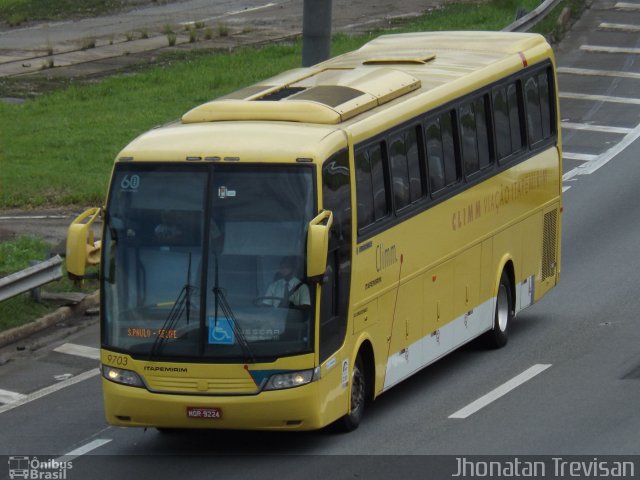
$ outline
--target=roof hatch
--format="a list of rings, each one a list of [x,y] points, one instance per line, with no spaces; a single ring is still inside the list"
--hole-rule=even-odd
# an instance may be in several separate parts
[[[423,65],[435,59],[435,54],[433,54],[423,57],[415,57],[403,56],[401,57],[387,56],[376,58],[372,58],[362,61],[363,65],[385,65],[402,64],[406,65],[408,64]]]

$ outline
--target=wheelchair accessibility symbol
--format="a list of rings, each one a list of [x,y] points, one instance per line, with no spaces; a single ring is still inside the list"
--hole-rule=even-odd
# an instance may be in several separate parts
[[[213,317],[208,317],[208,324],[209,329],[208,342],[210,344],[218,344],[231,345],[235,343],[235,337],[231,321],[225,317],[218,317],[217,320]]]

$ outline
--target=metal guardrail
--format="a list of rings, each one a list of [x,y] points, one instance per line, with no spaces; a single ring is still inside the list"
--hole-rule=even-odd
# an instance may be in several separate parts
[[[58,254],[56,256],[20,271],[9,275],[0,279],[0,302],[39,287],[48,283],[62,278],[62,259]]]
[[[546,0],[536,8],[530,12],[501,30],[507,32],[526,32],[535,25],[546,17],[548,13],[552,11],[555,6],[560,3],[561,0]]]

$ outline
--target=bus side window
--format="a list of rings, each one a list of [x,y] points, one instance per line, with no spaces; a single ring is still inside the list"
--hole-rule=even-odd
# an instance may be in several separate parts
[[[330,238],[329,251],[344,243],[351,244],[351,209],[349,157],[347,149],[334,155],[323,164],[323,208],[333,212],[334,220],[332,232]]]
[[[437,192],[449,186],[456,184],[460,178],[460,170],[454,142],[453,122],[453,111],[448,111],[435,118],[429,120],[426,124],[426,148],[429,183],[432,192]]]
[[[408,164],[403,136],[398,136],[391,140],[390,145],[391,182],[394,199],[395,209],[399,210],[410,204],[409,179]]]
[[[445,173],[445,185],[450,186],[456,184],[461,178],[460,166],[454,138],[454,132],[453,127],[454,123],[454,111],[449,111],[440,116],[440,124],[442,139],[442,143]]]
[[[426,124],[426,146],[430,187],[432,192],[436,192],[442,189],[446,186],[445,177],[445,170],[443,150],[443,143],[442,139],[439,119],[435,118]]]
[[[423,197],[425,192],[422,178],[420,152],[423,151],[422,146],[417,143],[422,144],[422,134],[420,126],[415,126],[407,131],[405,135],[405,144],[409,169],[409,185],[411,201],[412,203]]]
[[[512,152],[520,151],[524,145],[522,122],[521,121],[522,116],[521,111],[521,93],[517,83],[511,83],[507,89],[507,97],[509,118],[511,133],[511,144]]]
[[[373,201],[373,192],[371,168],[368,156],[365,151],[358,151],[355,156],[356,180],[358,227],[360,229],[374,223],[375,219]]]
[[[489,140],[489,131],[488,126],[487,113],[489,110],[487,104],[487,95],[482,95],[474,101],[474,108],[476,117],[478,154],[479,160],[479,168],[484,169],[492,164],[492,157]]]
[[[375,220],[377,221],[387,216],[389,212],[389,207],[387,199],[385,176],[384,160],[383,156],[386,149],[382,148],[383,144],[377,144],[369,148],[369,155],[371,166],[374,201],[374,206]]]
[[[386,151],[385,144],[381,142],[358,150],[355,155],[356,175],[356,184],[358,220],[358,228],[362,229],[389,215],[389,203],[387,199],[385,161],[384,155]]]
[[[476,114],[474,108],[474,102],[470,101],[459,107],[461,134],[462,153],[464,172],[466,176],[471,175],[479,170],[480,166],[478,154],[476,118]]]
[[[502,161],[514,153],[520,151],[523,145],[518,92],[516,83],[513,82],[507,85],[495,88],[492,93],[495,132],[496,148],[498,159]]]
[[[529,140],[532,147],[538,142],[549,138],[555,134],[555,122],[553,105],[551,97],[553,86],[550,80],[550,69],[546,68],[531,75],[524,80],[524,87],[526,102],[527,124]]]
[[[552,127],[553,123],[552,114],[552,110],[550,107],[550,92],[547,69],[538,74],[538,85],[539,89],[542,127],[543,138],[549,138],[552,134]]]
[[[349,160],[348,151],[344,150],[329,158],[324,164],[322,176],[323,188],[323,208],[334,212],[334,225],[330,239],[326,273],[321,287],[319,344],[320,348],[320,362],[324,361],[340,347],[344,341],[346,332],[351,270],[351,230],[352,226]]]
[[[460,108],[460,115],[462,150],[465,175],[469,176],[478,171],[491,165],[492,161],[489,141],[489,137],[487,115],[486,95],[482,95],[464,104]]]
[[[398,210],[420,199],[423,195],[422,177],[420,169],[420,162],[418,146],[418,129],[421,127],[415,126],[404,131],[392,138],[390,148],[390,157],[392,181],[392,187],[394,195],[395,207]]]
[[[527,110],[527,120],[529,140],[532,145],[543,139],[543,135],[540,100],[537,77],[531,76],[525,80],[525,90]]]

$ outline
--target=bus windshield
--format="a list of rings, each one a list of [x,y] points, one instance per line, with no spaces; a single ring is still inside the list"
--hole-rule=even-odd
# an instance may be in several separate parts
[[[104,304],[102,340],[103,346],[129,353],[134,357],[158,360],[187,361],[200,358],[230,362],[244,362],[309,352],[313,347],[314,292],[304,277],[307,227],[316,212],[313,169],[301,166],[118,164],[114,173],[105,218],[102,267]]]

